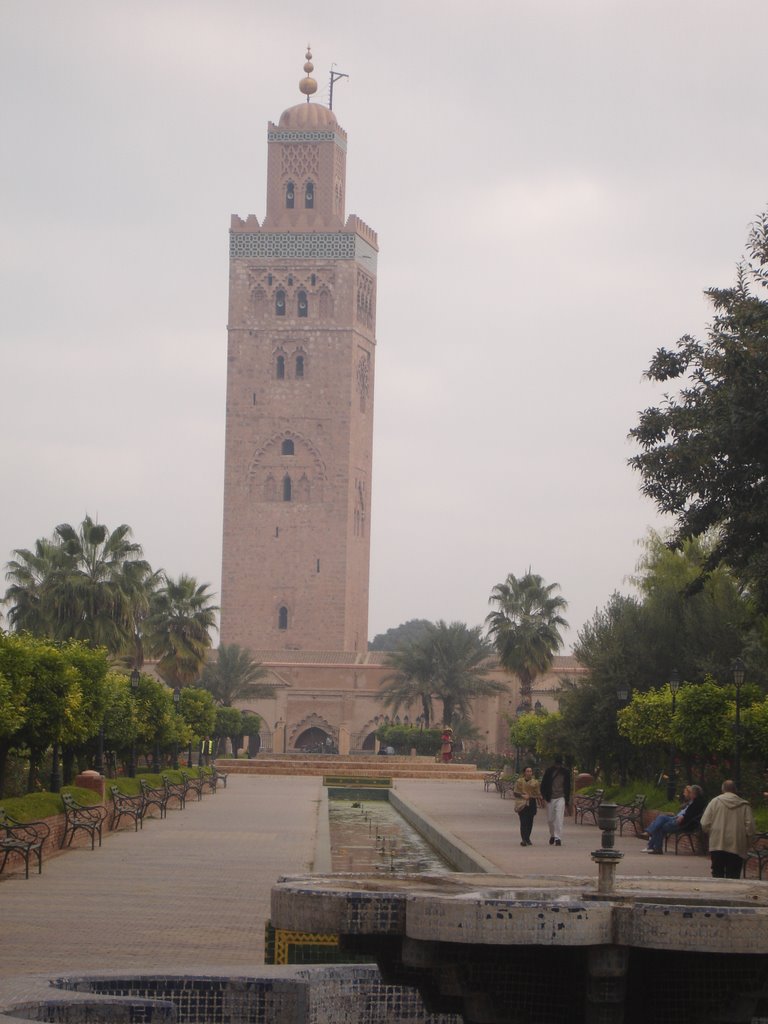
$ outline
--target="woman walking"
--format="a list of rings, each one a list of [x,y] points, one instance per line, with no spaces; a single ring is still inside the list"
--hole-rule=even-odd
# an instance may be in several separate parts
[[[533,768],[529,766],[524,769],[523,775],[518,777],[513,790],[515,801],[514,809],[519,816],[520,824],[521,846],[532,846],[531,837],[534,817],[541,797],[539,784],[533,775]]]

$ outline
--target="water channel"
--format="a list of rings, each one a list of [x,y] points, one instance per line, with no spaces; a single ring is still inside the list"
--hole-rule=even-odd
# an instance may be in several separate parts
[[[347,799],[331,797],[328,804],[331,847],[331,868],[332,872],[381,873],[417,873],[440,874],[450,873],[454,870],[399,813],[384,799]]]

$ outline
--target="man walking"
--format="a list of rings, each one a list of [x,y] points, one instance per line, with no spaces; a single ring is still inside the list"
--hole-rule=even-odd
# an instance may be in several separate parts
[[[554,763],[546,769],[541,784],[541,794],[547,805],[547,820],[550,832],[549,845],[562,846],[561,836],[566,805],[570,803],[571,787],[571,773],[563,764],[563,758],[559,755],[554,758]]]
[[[709,837],[711,871],[712,877],[739,879],[749,846],[756,832],[755,825],[751,810],[747,801],[737,795],[734,780],[725,780],[721,788],[722,792],[707,805],[701,820],[701,828]]]

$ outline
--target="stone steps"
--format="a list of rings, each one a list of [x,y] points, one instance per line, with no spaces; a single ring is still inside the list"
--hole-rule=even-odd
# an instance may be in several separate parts
[[[284,755],[266,756],[261,755],[252,759],[239,759],[217,758],[215,763],[222,772],[237,774],[291,775],[310,776],[347,776],[375,778],[399,778],[479,781],[484,775],[474,765],[462,764],[441,764],[426,758],[393,757],[362,759],[329,755],[320,757]]]

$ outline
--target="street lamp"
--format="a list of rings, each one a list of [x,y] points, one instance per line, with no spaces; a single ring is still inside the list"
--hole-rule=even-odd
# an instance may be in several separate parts
[[[521,748],[518,742],[516,743],[515,752],[516,750],[515,771],[518,776],[520,772],[520,762]],[[527,703],[520,703],[516,710],[516,718],[518,718],[522,715],[527,713],[529,709]]]
[[[136,773],[135,727],[132,721],[132,729],[131,746],[128,777],[134,778]],[[140,673],[138,669],[134,668],[130,675],[130,686],[133,699],[135,699],[138,691],[140,679]]]
[[[179,770],[178,751],[178,724],[177,720],[174,724],[174,731],[175,737],[173,751],[173,761],[172,766],[174,770]],[[180,688],[176,687],[173,691],[173,702],[175,715],[178,716],[178,712],[180,700]]]
[[[740,740],[740,710],[741,690],[745,677],[745,664],[741,658],[736,658],[732,664],[732,676],[736,691],[734,749],[734,761],[735,765],[734,778],[737,793],[741,793],[741,763]]]
[[[676,752],[674,740],[670,740],[670,759],[667,784],[667,800],[672,802],[675,798],[676,783],[675,774],[675,760]],[[672,705],[671,720],[672,728],[674,728],[674,718],[676,710],[676,695],[678,691],[680,683],[680,677],[677,670],[673,669],[670,674],[669,683],[668,683],[672,697]]]
[[[619,744],[620,779],[622,786],[626,785],[626,743],[620,736]],[[625,683],[618,683],[616,689],[616,696],[617,702],[620,708],[624,707],[628,702],[630,697],[630,687]]]

